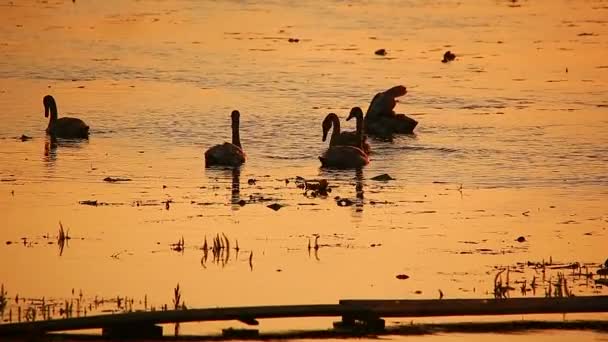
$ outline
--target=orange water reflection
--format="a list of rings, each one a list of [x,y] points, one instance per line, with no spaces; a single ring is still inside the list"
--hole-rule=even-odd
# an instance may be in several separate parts
[[[384,2],[373,4],[332,2],[321,6],[311,1],[299,4],[166,2],[75,2],[1,4],[0,85],[0,208],[5,228],[0,231],[0,278],[12,298],[72,298],[72,289],[88,298],[126,296],[159,308],[170,302],[173,288],[179,283],[188,307],[318,303],[334,303],[343,298],[437,298],[440,288],[447,298],[490,297],[497,268],[529,262],[586,263],[594,271],[605,258],[608,143],[605,10],[587,2],[525,3],[514,9],[508,1],[464,4],[411,1],[410,7]],[[326,147],[321,141],[320,119],[331,110],[344,117],[353,105],[365,107],[375,92],[403,82],[411,92],[398,106],[421,122],[416,134],[387,142],[372,140],[372,163],[362,171],[320,171],[317,157]],[[204,169],[202,153],[207,146],[229,138],[228,114],[234,109],[242,111],[242,138],[249,160],[241,169]],[[54,94],[61,115],[80,117],[92,126],[89,141],[52,141],[44,135],[43,95]],[[223,233],[241,250],[229,254],[227,262],[201,264],[203,242]],[[328,179],[333,191],[327,196],[311,197],[295,184],[296,177]],[[60,220],[72,238],[60,254],[55,242]],[[605,288],[578,281],[574,294],[605,294]],[[537,271],[526,267],[524,273],[512,272],[511,281],[530,281]],[[440,61],[445,49],[457,52],[457,61],[443,65]],[[381,183],[370,178],[386,172],[397,180]],[[183,237],[185,249],[176,253],[170,246]],[[311,252],[306,246],[317,237],[321,248]],[[389,50],[385,59],[372,54],[377,47]],[[336,196],[351,200],[353,205],[338,206]],[[131,179],[113,183],[103,181],[107,176]],[[275,212],[266,206],[275,202],[285,206]],[[300,43],[288,43],[289,37],[300,37]],[[397,273],[411,276],[406,280],[396,279]],[[20,134],[34,137],[21,143]],[[80,203],[97,200],[97,207]]]

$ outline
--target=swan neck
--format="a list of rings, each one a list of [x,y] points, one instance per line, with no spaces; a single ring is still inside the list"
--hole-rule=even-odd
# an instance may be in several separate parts
[[[332,124],[332,134],[330,140],[330,146],[333,146],[341,132],[339,118],[336,116],[332,116],[331,120]]]
[[[240,138],[239,127],[239,121],[237,120],[233,120],[232,125],[232,144],[242,149]]]
[[[360,148],[363,148],[363,119],[361,115],[356,115],[356,135],[359,145]]]
[[[50,117],[49,122],[53,122],[57,120],[58,116],[58,112],[56,104],[53,100],[52,102],[48,104],[48,109],[50,112]]]

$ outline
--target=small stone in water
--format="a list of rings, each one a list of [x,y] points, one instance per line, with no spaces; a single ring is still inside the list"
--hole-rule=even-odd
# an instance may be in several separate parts
[[[523,236],[521,236],[517,238],[516,241],[521,243],[526,241],[525,237]]]

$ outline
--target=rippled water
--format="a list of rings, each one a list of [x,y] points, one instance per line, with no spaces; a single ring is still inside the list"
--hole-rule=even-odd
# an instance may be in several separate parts
[[[464,3],[450,1],[313,2],[249,1],[210,2],[161,0],[157,1],[43,1],[0,1],[0,121],[0,209],[6,221],[0,240],[14,243],[0,246],[1,278],[11,295],[68,297],[72,287],[103,296],[149,296],[156,304],[168,303],[173,286],[180,281],[187,303],[196,306],[335,302],[341,298],[436,298],[438,287],[451,297],[489,297],[496,267],[546,259],[597,265],[606,258],[608,155],[608,1],[488,1]],[[344,119],[352,106],[366,107],[374,94],[399,83],[408,86],[408,92],[395,109],[420,121],[415,135],[398,136],[391,142],[372,140],[371,164],[361,172],[320,170],[318,157],[327,146],[321,142],[320,120],[330,111]],[[91,126],[91,139],[81,142],[62,141],[48,150],[41,98],[48,93],[56,97],[60,115],[80,117]],[[239,172],[203,168],[203,153],[207,147],[230,139],[230,110],[241,110],[241,138],[249,159]],[[203,240],[223,231],[244,249],[227,267],[202,267],[200,262]],[[328,198],[309,198],[294,184],[295,177],[327,178],[334,189]],[[74,237],[60,257],[54,242],[60,220]],[[306,246],[320,233],[321,255],[311,256]],[[187,247],[183,254],[172,251],[169,245],[184,237]],[[355,206],[337,207],[334,195],[354,199]],[[370,178],[385,172],[397,179],[384,184]],[[130,182],[112,184],[102,181],[107,176],[131,178]],[[446,49],[457,53],[456,61],[440,63]],[[78,204],[85,199],[114,204],[94,207]],[[604,288],[579,288],[580,294],[605,293]],[[287,206],[276,212],[265,207],[272,202]],[[407,282],[394,279],[401,272],[412,276]],[[388,49],[385,57],[373,55],[378,48]],[[34,138],[24,143],[15,138],[23,134]],[[514,241],[520,234],[529,240],[522,245]],[[250,202],[243,207],[233,203],[240,198]],[[353,130],[355,124],[343,121],[343,128]],[[252,252],[255,262],[252,270],[247,259]],[[363,189],[363,198],[357,198],[357,187]]]

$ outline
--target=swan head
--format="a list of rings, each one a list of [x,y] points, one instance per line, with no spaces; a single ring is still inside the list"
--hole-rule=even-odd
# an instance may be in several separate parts
[[[329,113],[325,118],[322,123],[323,135],[322,141],[326,141],[328,132],[332,127],[334,119],[335,120],[339,120],[336,114],[334,113]]]
[[[363,117],[363,113],[361,108],[359,107],[353,107],[350,112],[349,115],[346,120],[348,121],[353,118],[361,117],[361,118]]]
[[[232,124],[234,125],[235,123],[238,124],[240,117],[240,112],[237,110],[233,110],[231,114]]]
[[[49,112],[52,111],[52,108],[55,108],[56,111],[56,104],[54,98],[50,95],[46,95],[43,99],[43,103],[45,110],[45,117],[47,117],[49,116]]]

